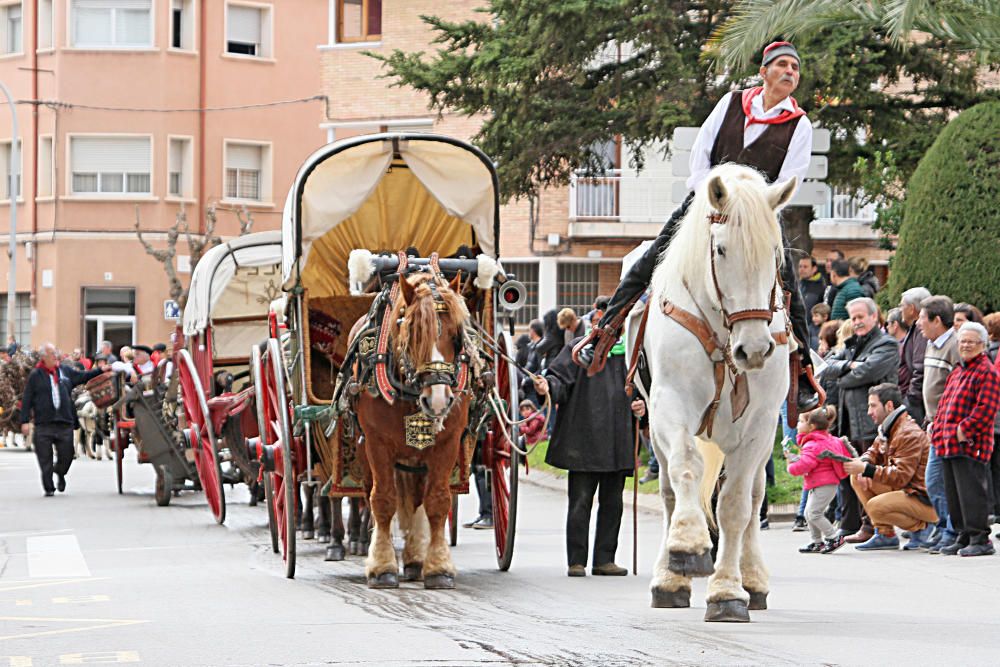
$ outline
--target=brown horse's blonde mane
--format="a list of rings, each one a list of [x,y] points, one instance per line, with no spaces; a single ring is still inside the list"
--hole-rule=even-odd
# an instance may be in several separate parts
[[[415,368],[427,364],[431,359],[434,348],[440,336],[451,339],[458,336],[469,318],[469,314],[463,299],[452,290],[446,280],[426,272],[419,272],[405,279],[415,288],[412,303],[406,305],[401,294],[392,305],[391,323],[399,329],[393,332],[396,345],[397,358],[401,359],[405,356]],[[443,313],[440,319],[442,327],[439,337],[438,326],[438,314],[435,310],[432,291],[429,285],[433,280],[447,308],[447,313]]]

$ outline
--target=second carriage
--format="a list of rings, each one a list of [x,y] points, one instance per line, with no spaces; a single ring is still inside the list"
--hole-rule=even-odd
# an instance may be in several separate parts
[[[377,134],[335,142],[313,153],[300,169],[285,204],[282,235],[285,303],[272,314],[271,335],[262,354],[254,360],[261,438],[250,451],[261,459],[275,493],[271,505],[288,577],[294,576],[297,487],[303,482],[321,487],[330,496],[367,496],[359,448],[364,446],[363,438],[344,438],[343,386],[356,359],[376,352],[357,348],[382,344],[361,338],[352,345],[350,334],[357,321],[383,316],[394,285],[406,280],[411,271],[433,270],[440,279],[461,283],[463,277],[480,285],[466,294],[468,355],[475,355],[476,367],[484,381],[468,385],[470,418],[450,482],[452,494],[468,493],[472,453],[478,451],[492,494],[497,564],[504,571],[511,566],[515,533],[519,462],[516,431],[518,386],[512,341],[513,313],[524,301],[524,286],[505,275],[499,262],[499,192],[495,167],[483,153],[465,142],[429,134]],[[365,285],[352,282],[352,270],[364,263]],[[376,392],[375,380],[366,390]]]

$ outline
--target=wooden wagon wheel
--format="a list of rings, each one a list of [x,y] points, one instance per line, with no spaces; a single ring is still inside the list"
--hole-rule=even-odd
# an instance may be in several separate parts
[[[260,346],[254,345],[251,351],[251,359],[252,379],[254,387],[255,405],[255,411],[258,424],[258,432],[262,444],[265,444],[267,430],[266,426],[268,422],[265,418],[263,407],[265,403],[264,392],[264,376]],[[274,553],[280,553],[279,533],[277,520],[275,512],[275,504],[274,491],[270,474],[265,472],[262,475],[268,519],[268,524],[272,547]]]
[[[508,571],[513,558],[514,538],[515,533],[520,455],[509,443],[515,442],[518,434],[516,427],[506,425],[503,420],[493,417],[483,451],[489,477],[493,506],[494,533],[498,566],[501,571]],[[497,391],[506,404],[508,420],[515,423],[518,419],[518,390],[516,370],[502,355],[496,354],[495,360]],[[504,331],[495,336],[499,350],[504,355],[513,356],[514,348],[509,334]]]
[[[109,440],[114,453],[116,472],[117,491],[119,495],[123,494],[123,463],[124,449],[126,445],[121,442],[125,436],[122,429],[118,426],[116,417],[112,416],[112,429]]]
[[[265,473],[269,478],[272,490],[270,506],[273,510],[277,531],[288,578],[294,578],[296,559],[295,517],[297,505],[296,478],[293,456],[293,440],[291,434],[289,408],[280,343],[276,338],[270,338],[267,343],[266,357],[261,364],[260,381],[254,381],[260,387],[262,399],[258,406],[258,413],[263,424],[260,436],[262,444],[271,448],[273,459],[273,471]]]
[[[216,447],[216,440],[204,391],[196,368],[188,350],[182,348],[178,355],[181,398],[187,420],[189,441],[195,452],[195,463],[199,478],[208,503],[217,523],[222,524],[225,520],[226,510],[221,467]]]

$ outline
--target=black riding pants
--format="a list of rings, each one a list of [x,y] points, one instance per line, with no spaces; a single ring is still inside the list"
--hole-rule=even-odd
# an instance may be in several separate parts
[[[615,472],[578,472],[570,471],[568,477],[568,509],[566,535],[568,565],[586,565],[588,561],[589,528],[594,495],[598,496],[598,507],[592,565],[599,566],[614,562],[623,511],[623,492],[627,473],[623,471]]]
[[[53,473],[62,476],[66,475],[72,463],[74,454],[73,431],[72,427],[68,425],[50,424],[35,425],[33,440],[33,445],[40,469],[43,488],[46,492],[55,492]],[[53,460],[53,450],[55,450],[55,464]]]
[[[644,291],[649,285],[659,257],[670,241],[679,223],[687,213],[694,198],[694,193],[690,192],[684,202],[674,211],[649,248],[632,266],[615,291],[599,325],[606,326]],[[785,289],[791,292],[790,316],[794,335],[801,344],[800,349],[803,366],[811,366],[811,359],[807,352],[810,339],[804,301],[801,295],[796,267],[798,263],[793,260],[787,242],[783,239],[783,245],[786,249],[784,261],[781,270],[781,278]]]

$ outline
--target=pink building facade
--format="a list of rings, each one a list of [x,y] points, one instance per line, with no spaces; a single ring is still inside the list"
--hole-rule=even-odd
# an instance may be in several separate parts
[[[237,0],[0,0],[0,76],[17,102],[21,153],[18,165],[11,161],[11,129],[0,119],[0,215],[0,234],[6,245],[11,201],[6,176],[19,175],[16,284],[19,339],[35,346],[49,339],[65,350],[81,347],[91,354],[102,338],[118,344],[165,342],[173,328],[163,266],[146,254],[136,237],[136,222],[156,248],[165,248],[166,233],[183,210],[193,231],[204,231],[207,208],[216,211],[216,234],[224,238],[239,234],[239,217],[253,217],[255,231],[280,228],[280,210],[297,168],[308,155],[325,142],[326,102],[320,93],[320,46],[327,38],[328,5],[312,0],[251,1]],[[177,243],[177,265],[184,279],[189,271],[186,242]],[[0,271],[8,275],[6,252],[0,260]]]

